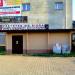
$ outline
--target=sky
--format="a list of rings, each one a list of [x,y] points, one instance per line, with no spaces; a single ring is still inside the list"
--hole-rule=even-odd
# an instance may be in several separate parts
[[[72,16],[73,18],[71,19],[75,20],[75,0],[73,0],[72,3],[73,3],[72,8],[73,6],[73,12]]]

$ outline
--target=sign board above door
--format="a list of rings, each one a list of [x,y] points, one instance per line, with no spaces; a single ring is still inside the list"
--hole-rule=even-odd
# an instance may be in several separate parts
[[[16,23],[12,24],[14,23],[11,24],[9,23],[7,24],[0,25],[0,30],[35,30],[40,29],[41,30],[48,29],[48,24],[31,24],[19,23],[20,24]]]

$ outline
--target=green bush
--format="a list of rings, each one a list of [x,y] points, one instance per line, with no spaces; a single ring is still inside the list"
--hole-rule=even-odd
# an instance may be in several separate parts
[[[65,52],[65,54],[61,54],[51,53],[40,53],[42,54],[38,53],[40,54],[36,53],[38,54],[32,54],[32,56],[36,56],[43,57],[75,57],[75,52],[71,52],[70,54],[66,54]]]
[[[6,51],[5,46],[0,46],[0,55],[4,55]]]

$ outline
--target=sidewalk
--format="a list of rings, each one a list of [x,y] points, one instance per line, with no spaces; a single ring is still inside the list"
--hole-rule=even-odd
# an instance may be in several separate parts
[[[0,75],[75,75],[75,58],[73,57],[69,58],[59,57],[33,57],[27,56],[13,55],[3,55],[5,56],[0,56]]]

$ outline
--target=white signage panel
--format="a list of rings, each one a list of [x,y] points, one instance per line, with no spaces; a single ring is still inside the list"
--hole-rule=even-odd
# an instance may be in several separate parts
[[[38,24],[34,25],[30,24],[10,24],[6,25],[0,25],[2,27],[1,30],[28,30],[28,29],[30,30],[35,29],[33,30],[42,29],[46,29],[45,26],[45,24]]]
[[[9,6],[7,7],[0,7],[0,16],[21,16],[21,6]]]

